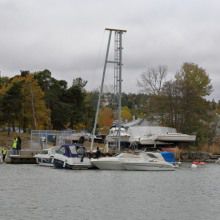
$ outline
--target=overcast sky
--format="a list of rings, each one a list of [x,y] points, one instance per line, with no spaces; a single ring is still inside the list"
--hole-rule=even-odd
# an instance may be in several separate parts
[[[149,67],[156,67],[160,65],[168,66],[169,77],[173,77],[184,62],[193,62],[205,69],[211,78],[214,89],[211,98],[220,99],[220,66],[219,62],[220,54],[219,42],[220,38],[220,2],[216,0],[0,0],[0,70],[2,76],[13,76],[21,70],[39,71],[47,68],[52,72],[52,76],[58,79],[63,79],[71,83],[73,78],[80,77],[89,81],[85,89],[92,90],[100,86],[108,35],[108,32],[104,31],[105,27],[126,29],[127,33],[123,35],[123,80],[122,91],[127,92],[138,92],[137,81],[142,73]],[[108,70],[106,80],[106,85],[113,84],[113,74]]]

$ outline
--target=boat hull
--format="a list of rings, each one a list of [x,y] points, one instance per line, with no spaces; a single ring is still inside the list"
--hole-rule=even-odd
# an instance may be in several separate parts
[[[99,169],[104,170],[124,170],[124,168],[121,163],[120,161],[112,160],[106,161],[108,160],[96,159],[92,159],[91,162],[93,165]]]
[[[69,169],[79,170],[92,169],[93,167],[93,166],[89,161],[87,162],[77,162],[73,163],[73,162],[67,160],[55,159],[54,158],[53,164],[55,168],[64,169],[62,168]]]
[[[194,135],[189,135],[181,134],[175,133],[177,134],[170,134],[158,135],[156,140],[160,141],[171,142],[194,142],[196,140],[196,136]]]
[[[146,162],[127,162],[129,163],[125,162],[127,163],[123,163],[123,168],[124,166],[125,170],[136,171],[173,171],[175,170],[174,166],[167,164],[154,163]]]
[[[39,156],[35,156],[36,160],[36,163],[41,166],[51,166],[52,168],[53,164],[53,157],[47,157],[43,156],[45,157],[41,156],[37,157]]]

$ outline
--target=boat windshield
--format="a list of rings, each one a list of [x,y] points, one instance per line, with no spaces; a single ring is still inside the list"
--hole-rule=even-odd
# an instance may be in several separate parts
[[[56,149],[56,153],[64,155],[65,153],[65,148],[63,146],[61,147],[57,150]]]
[[[157,159],[157,156],[151,153],[147,153],[147,157],[148,156],[151,158]]]
[[[71,154],[77,154],[76,148],[73,144],[73,146],[69,146],[69,147]]]
[[[44,150],[43,151],[42,149],[41,154],[48,154],[50,152],[46,149]]]
[[[116,156],[119,158],[133,158],[140,157],[138,155],[130,153],[120,153],[120,154]]]

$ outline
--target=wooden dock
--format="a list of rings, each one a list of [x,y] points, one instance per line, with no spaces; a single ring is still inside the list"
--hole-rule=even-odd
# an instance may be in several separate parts
[[[38,153],[40,151],[32,150],[28,149],[30,150],[21,150],[19,154],[20,155],[14,155],[9,153],[6,157],[5,161],[6,163],[17,164],[36,164],[36,158],[35,160],[34,155]]]

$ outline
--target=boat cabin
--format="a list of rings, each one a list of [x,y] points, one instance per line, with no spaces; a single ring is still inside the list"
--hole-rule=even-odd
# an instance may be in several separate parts
[[[61,146],[56,152],[58,154],[59,154],[63,155],[67,157],[79,157],[83,155],[85,155],[85,147],[82,146],[78,144],[65,144]]]

